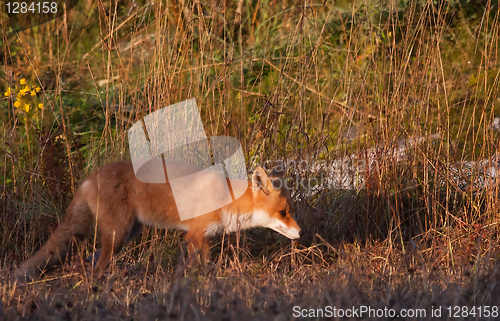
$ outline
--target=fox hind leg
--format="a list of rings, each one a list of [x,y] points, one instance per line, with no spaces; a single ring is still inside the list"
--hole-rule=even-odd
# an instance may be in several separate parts
[[[143,225],[137,221],[135,221],[135,223],[129,233],[129,234],[124,243],[124,245],[128,243],[130,241],[134,239],[139,236],[142,231]],[[95,268],[100,257],[101,251],[103,249],[99,249],[95,251],[93,255],[89,255],[87,258],[87,261],[92,262],[92,266]]]
[[[130,220],[128,224],[124,224],[125,226],[120,229],[114,229],[109,226],[103,226],[100,228],[101,232],[101,244],[102,248],[95,254],[98,256],[93,258],[98,260],[94,267],[94,271],[98,277],[102,276],[110,261],[112,256],[118,254],[126,243],[132,238],[138,235],[142,229],[142,225],[134,220]]]
[[[121,249],[125,243],[126,237],[126,233],[119,231],[115,230],[110,233],[103,233],[101,236],[101,241],[102,247],[98,256],[97,264],[95,265],[94,270],[98,277],[102,276],[110,261],[112,256],[120,252]]]
[[[198,264],[204,265],[207,263],[209,256],[209,246],[205,239],[204,233],[200,230],[189,231],[186,235],[186,239],[188,251],[188,255],[189,257],[188,262],[189,266],[194,266]]]

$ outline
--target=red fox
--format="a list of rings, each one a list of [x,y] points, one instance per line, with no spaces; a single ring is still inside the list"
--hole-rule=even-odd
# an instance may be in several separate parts
[[[284,183],[283,172],[276,167],[269,177],[260,166],[254,170],[251,181],[245,183],[249,187],[243,195],[224,207],[203,215],[181,221],[179,217],[170,185],[144,183],[136,179],[131,161],[122,161],[107,164],[91,175],[81,184],[67,210],[65,219],[54,232],[44,246],[32,257],[22,263],[16,272],[17,280],[32,280],[44,269],[63,262],[71,246],[73,238],[81,240],[89,236],[93,225],[97,223],[102,247],[94,271],[101,276],[108,265],[112,256],[118,253],[125,244],[139,234],[143,225],[167,229],[172,228],[187,231],[186,240],[190,257],[200,251],[202,262],[207,259],[209,249],[206,238],[225,231],[227,233],[254,227],[267,227],[291,239],[300,238],[300,228],[292,215],[292,205],[289,192]]]

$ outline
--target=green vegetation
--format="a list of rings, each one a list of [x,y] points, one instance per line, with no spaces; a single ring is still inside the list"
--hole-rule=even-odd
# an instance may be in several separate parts
[[[499,305],[499,188],[496,177],[488,184],[475,184],[486,168],[470,171],[465,162],[498,161],[499,133],[492,125],[495,116],[500,116],[500,12],[498,1],[319,1],[217,0],[176,2],[132,0],[108,2],[84,0],[61,18],[19,33],[11,33],[8,19],[0,15],[1,100],[0,175],[0,248],[1,266],[0,317],[25,318],[46,313],[46,319],[69,317],[159,318],[200,319],[205,315],[215,319],[251,316],[260,319],[291,318],[291,302],[305,307],[366,305],[429,309],[433,305]],[[150,112],[193,97],[197,99],[207,134],[239,137],[248,161],[256,156],[262,161],[281,159],[335,161],[346,157],[355,165],[371,163],[359,172],[366,183],[361,188],[344,189],[329,187],[312,194],[299,185],[294,191],[295,215],[305,234],[296,244],[271,231],[259,230],[214,239],[211,267],[204,271],[182,273],[182,233],[149,229],[119,256],[111,268],[115,275],[102,282],[91,278],[90,267],[79,260],[93,251],[93,239],[79,248],[74,259],[60,271],[45,276],[58,279],[20,287],[10,281],[9,270],[36,251],[58,224],[78,184],[90,172],[109,161],[127,159],[127,129]],[[309,180],[327,172],[289,168],[289,175]],[[419,138],[420,142],[406,145],[405,157],[397,160],[395,153],[403,142]]]

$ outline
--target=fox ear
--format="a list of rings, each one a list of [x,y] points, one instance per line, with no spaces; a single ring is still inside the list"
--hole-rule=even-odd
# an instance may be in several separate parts
[[[285,169],[284,162],[281,160],[275,162],[276,165],[269,176],[271,178],[283,178],[285,173]]]
[[[254,170],[252,177],[252,186],[254,191],[262,190],[265,194],[269,194],[273,189],[272,183],[271,181],[263,169],[259,166]]]

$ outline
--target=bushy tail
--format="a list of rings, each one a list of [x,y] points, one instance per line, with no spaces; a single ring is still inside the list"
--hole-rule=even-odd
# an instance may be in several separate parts
[[[31,281],[43,271],[50,267],[64,262],[71,246],[73,238],[81,240],[87,237],[90,233],[92,225],[94,222],[93,217],[86,201],[75,197],[68,207],[64,221],[57,228],[43,247],[31,258],[23,262],[16,271],[16,276],[19,281]]]

